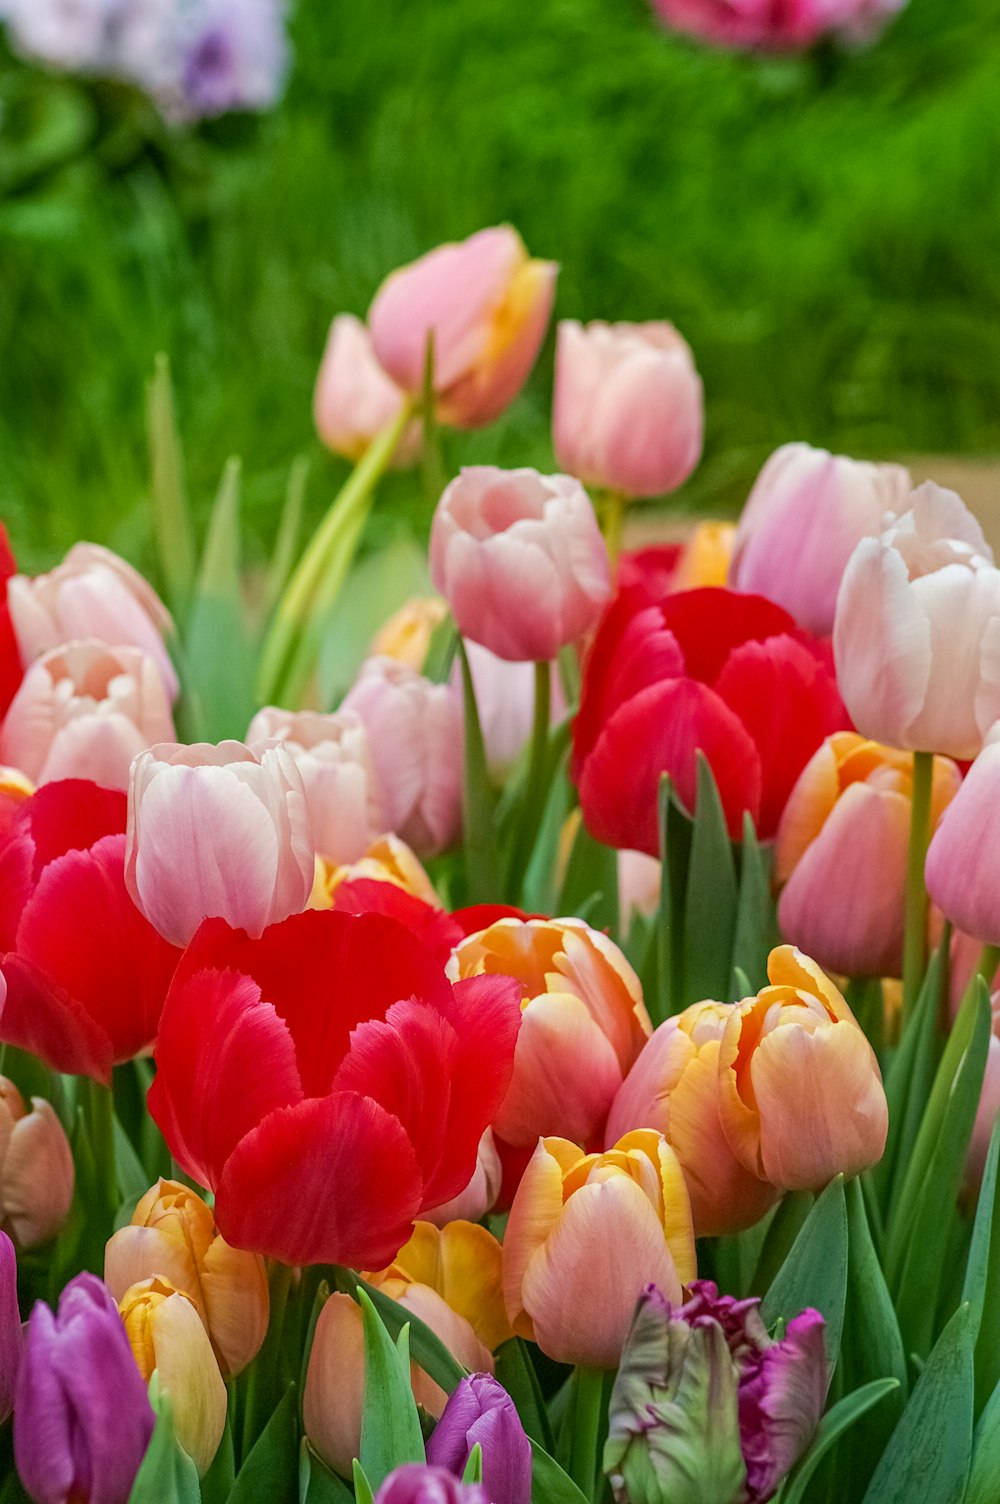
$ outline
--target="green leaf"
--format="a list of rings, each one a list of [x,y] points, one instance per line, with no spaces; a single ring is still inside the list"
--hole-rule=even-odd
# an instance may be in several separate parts
[[[239,1471],[227,1504],[260,1504],[260,1500],[267,1500],[267,1504],[298,1504],[297,1484],[299,1443],[296,1390],[294,1385],[289,1385]]]
[[[815,1204],[813,1192],[791,1191],[785,1193],[774,1209],[758,1247],[758,1255],[753,1267],[750,1289],[757,1294],[765,1293],[788,1256],[797,1237]]]
[[[496,900],[501,891],[501,866],[495,824],[496,793],[488,773],[483,737],[471,672],[464,644],[460,641],[458,647],[462,671],[465,737],[463,800],[463,823],[467,889],[466,900],[469,904]]]
[[[196,698],[202,736],[212,741],[244,736],[255,707],[252,692],[254,652],[250,643],[241,594],[240,463],[236,458],[228,460],[213,508],[184,643],[185,651],[185,686]]]
[[[743,838],[739,854],[739,880],[735,930],[732,947],[732,964],[734,975],[737,969],[750,981],[745,989],[735,978],[729,996],[737,998],[751,994],[767,980],[767,959],[770,951],[778,942],[777,920],[771,888],[770,857],[758,840],[751,815],[745,811],[743,825]]]
[[[482,1446],[477,1442],[472,1448],[461,1480],[466,1483],[481,1483],[483,1475],[482,1470]]]
[[[686,892],[692,835],[692,822],[677,801],[669,775],[662,775],[659,788],[659,806],[660,851],[662,864],[660,901],[657,918],[658,950],[657,972],[658,990],[645,998],[654,1028],[666,1018],[679,1012],[693,999],[685,997],[683,983],[683,900]]]
[[[176,616],[183,619],[193,584],[195,567],[194,535],[184,483],[182,453],[176,426],[169,358],[162,353],[156,356],[153,376],[147,393],[147,420],[152,472],[151,498],[154,530],[166,594]]]
[[[360,1459],[367,1477],[376,1489],[395,1468],[407,1463],[425,1461],[425,1452],[419,1418],[410,1382],[408,1324],[401,1328],[395,1346],[385,1325],[365,1291],[360,1289],[358,1296],[362,1311],[364,1331],[364,1398],[360,1450]]]
[[[595,928],[618,931],[618,907],[617,850],[596,840],[589,832],[581,819],[574,838],[557,908],[560,914],[577,915],[586,905],[589,923]]]
[[[311,461],[305,456],[300,455],[294,460],[290,469],[280,519],[272,550],[265,595],[265,607],[268,612],[273,610],[287,583],[299,542]]]
[[[300,1451],[300,1504],[354,1504],[354,1496],[345,1482],[327,1468],[310,1446],[307,1439],[303,1438]]]
[[[684,961],[683,976],[684,995],[691,1001],[703,998],[727,999],[732,975],[733,944],[736,930],[738,893],[735,862],[723,808],[711,767],[702,752],[697,752],[697,798],[685,892],[683,934]]]
[[[909,1162],[932,1084],[937,1061],[937,1021],[940,997],[942,957],[939,950],[932,957],[913,1013],[906,1024],[901,1041],[895,1052],[885,1078],[885,1087],[889,1117],[889,1126],[885,1154],[872,1173],[883,1205],[891,1207],[897,1200],[906,1166]]]
[[[532,1460],[532,1504],[588,1504],[586,1497],[559,1464],[533,1440],[531,1440]]]
[[[214,1458],[207,1472],[201,1481],[201,1494],[202,1504],[227,1504],[235,1479],[235,1455],[233,1433],[233,1410],[231,1406],[227,1416],[222,1438]]]
[[[971,1471],[962,1504],[996,1504],[1000,1474],[1000,1383],[989,1397],[975,1430]]]
[[[936,1504],[960,1504],[969,1472],[972,1451],[974,1383],[972,1318],[969,1306],[963,1305],[955,1312],[935,1346],[921,1374],[865,1494],[863,1504],[914,1504],[921,1500]]]
[[[465,1370],[431,1329],[419,1318],[381,1291],[361,1280],[353,1271],[337,1266],[331,1266],[328,1272],[331,1284],[356,1300],[364,1293],[376,1309],[390,1335],[395,1337],[405,1324],[410,1327],[409,1340],[412,1359],[446,1392],[450,1393],[466,1374]]]
[[[826,1319],[825,1340],[831,1375],[836,1365],[844,1317],[848,1271],[848,1225],[843,1176],[839,1175],[826,1188],[817,1200],[796,1238],[788,1255],[763,1298],[760,1307],[762,1319],[769,1328],[781,1317],[787,1322],[807,1307],[817,1308]]]
[[[114,1142],[117,1185],[123,1201],[135,1204],[146,1192],[150,1187],[150,1181],[145,1169],[135,1150],[132,1142],[115,1112],[112,1128]]]
[[[574,796],[568,778],[567,772],[571,749],[566,745],[556,763],[536,843],[524,877],[522,888],[522,902],[527,911],[551,914],[563,911],[559,891],[559,857],[560,843],[565,824],[570,815]]]
[[[355,1459],[353,1465],[356,1504],[373,1504],[373,1489],[367,1478],[359,1460]]]
[[[997,1194],[997,1167],[1000,1150],[1000,1118],[994,1125],[979,1196],[962,1297],[970,1302],[978,1332],[975,1354],[976,1408],[978,1413],[993,1394],[1000,1379],[1000,1198]]]
[[[412,537],[404,534],[395,537],[385,546],[366,555],[355,564],[346,579],[334,607],[325,619],[320,657],[320,699],[323,704],[334,703],[353,681],[362,662],[370,654],[374,637],[391,615],[409,598],[428,594],[430,589],[425,550],[420,548]],[[450,618],[444,625],[455,633]]]
[[[180,1445],[175,1432],[172,1401],[167,1393],[159,1389],[158,1376],[155,1372],[150,1384],[150,1398],[157,1416],[154,1432],[130,1493],[128,1504],[200,1504],[200,1490],[197,1470],[193,1461]]]
[[[553,1439],[541,1387],[525,1341],[517,1336],[501,1344],[495,1355],[495,1376],[514,1401],[523,1426],[528,1435],[547,1451],[552,1449]]]
[[[781,1504],[801,1504],[807,1486],[820,1462],[843,1434],[886,1396],[898,1388],[898,1381],[892,1377],[872,1381],[843,1398],[823,1416],[812,1445],[788,1476],[780,1495]]]

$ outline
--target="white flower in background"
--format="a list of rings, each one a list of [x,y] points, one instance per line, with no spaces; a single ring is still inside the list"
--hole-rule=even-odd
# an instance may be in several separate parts
[[[0,0],[0,16],[8,25],[11,43],[18,52],[56,68],[68,71],[96,71],[104,69],[108,62],[112,26],[123,4],[123,0]]]

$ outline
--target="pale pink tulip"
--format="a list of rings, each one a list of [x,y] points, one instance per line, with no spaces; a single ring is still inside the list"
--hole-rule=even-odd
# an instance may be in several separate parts
[[[594,625],[611,592],[608,556],[590,500],[579,481],[565,475],[543,476],[531,469],[507,471],[490,466],[464,468],[442,495],[433,522],[430,550],[431,575],[436,587],[448,600],[460,632],[502,658],[517,661],[540,661],[554,658],[562,646],[579,641]]]
[[[100,641],[84,639],[47,652],[29,668],[0,728],[0,760],[13,764],[37,785],[65,778],[85,778],[110,788],[126,789],[132,759],[151,744],[172,738],[175,734],[168,698],[158,667],[149,655],[134,647],[109,647]]]
[[[218,744],[158,745],[141,754],[132,765],[129,787],[125,882],[136,905],[163,937],[184,947],[206,917],[218,917],[256,937],[269,925],[305,909],[314,882],[315,854],[302,779],[288,751],[278,743],[256,755],[239,742],[228,741]]]
[[[660,860],[643,852],[629,849],[623,849],[618,852],[617,865],[619,904],[619,925],[621,934],[626,937],[636,915],[648,919],[656,912],[660,901],[662,873]]]
[[[558,324],[553,420],[556,457],[562,469],[591,485],[634,497],[651,497],[675,490],[688,478],[701,457],[703,433],[703,390],[689,345],[669,322],[634,324],[582,323],[569,319]]]
[[[327,715],[309,711],[291,712],[268,706],[255,714],[246,736],[247,745],[257,754],[276,739],[286,748],[301,773],[317,853],[333,866],[357,862],[386,827],[368,735],[361,717],[347,710]]]
[[[1000,945],[1000,750],[1000,726],[995,726],[933,834],[927,856],[925,873],[928,892],[934,903],[954,926],[982,944]]]
[[[476,700],[476,706],[484,741],[487,765],[492,776],[502,782],[527,745],[532,731],[535,703],[535,677],[532,664],[503,659],[470,639],[466,647]],[[550,722],[555,725],[565,717],[566,707],[558,667],[553,663],[550,675]],[[462,696],[461,664],[455,663],[451,681],[457,695]]]
[[[434,383],[439,418],[456,426],[473,428],[491,423],[516,398],[529,374],[546,331],[554,295],[557,266],[553,263],[530,259],[520,237],[510,226],[482,230],[463,242],[441,246],[389,276],[378,291],[368,317],[376,360],[396,383],[416,398],[423,390],[428,340],[433,337]]]
[[[832,633],[839,585],[853,550],[862,538],[879,536],[888,518],[908,508],[911,486],[909,474],[902,466],[857,461],[800,443],[784,445],[768,458],[754,485],[739,522],[728,582],[735,589],[765,596],[784,607],[800,625],[819,636]]]
[[[1000,575],[978,523],[955,493],[927,482],[911,494],[909,510],[894,518],[879,537],[861,540],[846,567],[837,603],[834,643],[838,683],[850,716],[863,735],[906,750],[944,753],[961,761],[974,758],[987,731],[1000,716]]]
[[[461,703],[449,685],[434,684],[405,665],[388,657],[366,659],[340,710],[353,712],[366,726],[386,827],[422,855],[430,855],[445,849],[457,839],[461,825],[463,739]]]
[[[361,458],[373,440],[398,416],[405,395],[386,374],[376,360],[367,326],[351,314],[340,314],[331,325],[314,392],[314,420],[320,438],[328,448],[355,461]],[[393,455],[393,465],[402,466],[412,463],[419,455],[421,439],[419,423],[409,424]]]
[[[62,563],[51,572],[33,577],[18,575],[8,580],[8,606],[25,667],[39,655],[75,639],[92,638],[113,647],[125,645],[141,649],[156,661],[171,702],[178,693],[178,680],[163,639],[172,629],[171,617],[152,587],[131,565],[111,551],[94,543],[75,543]]]

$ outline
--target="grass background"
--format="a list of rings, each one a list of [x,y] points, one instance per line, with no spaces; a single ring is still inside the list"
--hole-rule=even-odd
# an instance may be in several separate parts
[[[735,510],[768,450],[793,437],[872,457],[918,452],[1000,452],[1000,126],[996,0],[915,0],[870,52],[772,60],[713,52],[662,32],[641,0],[300,0],[294,26],[297,62],[284,105],[263,121],[230,120],[173,140],[157,130],[137,148],[128,99],[108,90],[47,81],[7,57],[0,59],[0,511],[29,567],[51,560],[79,535],[106,542],[148,564],[143,389],[158,349],[172,359],[192,498],[203,516],[230,453],[244,458],[246,517],[254,551],[268,552],[291,459],[311,455],[308,507],[318,516],[343,472],[311,435],[310,392],[328,321],[339,308],[362,312],[385,272],[438,242],[505,219],[516,223],[533,252],[563,263],[557,310],[563,316],[673,319],[692,343],[708,393],[706,459],[680,500],[708,510]],[[550,343],[525,395],[494,430],[451,439],[450,458],[549,465]],[[412,480],[397,479],[377,514],[376,537],[427,523],[428,504]]]

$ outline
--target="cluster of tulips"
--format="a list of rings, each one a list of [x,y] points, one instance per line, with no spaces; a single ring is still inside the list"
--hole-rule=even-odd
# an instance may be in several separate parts
[[[318,429],[358,466],[282,585],[256,643],[258,711],[220,741],[177,740],[204,715],[205,656],[223,699],[241,652],[231,614],[207,656],[204,623],[233,496],[224,486],[195,585],[179,511],[163,529],[165,603],[129,564],[96,544],[77,544],[50,573],[28,578],[4,552],[0,636],[0,1500],[58,1504],[285,1504],[797,1504],[991,1501],[1000,1467],[1000,1036],[990,1006],[1000,952],[1000,569],[961,498],[902,470],[790,444],[767,461],[737,527],[704,522],[683,546],[621,552],[628,505],[680,486],[701,456],[702,389],[689,348],[671,326],[560,325],[554,378],[557,475],[475,466],[442,486],[430,538],[431,595],[399,604],[334,711],[315,700],[323,628],[384,469],[423,459],[425,477],[445,470],[441,426],[485,426],[515,398],[540,351],[557,272],[502,227],[437,250],[387,279],[366,321],[335,319],[316,390]]]

